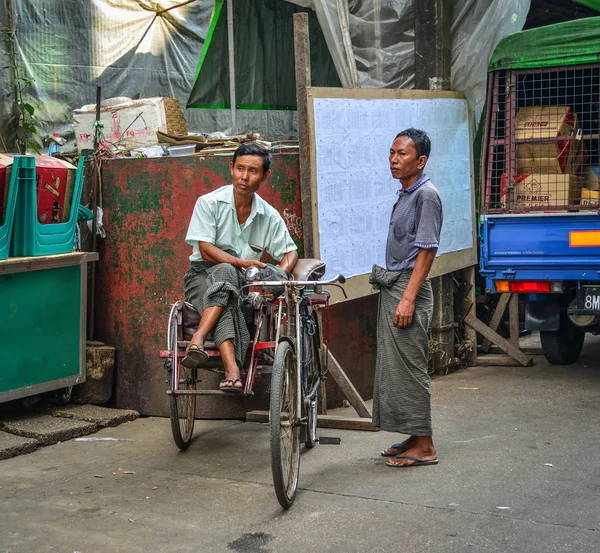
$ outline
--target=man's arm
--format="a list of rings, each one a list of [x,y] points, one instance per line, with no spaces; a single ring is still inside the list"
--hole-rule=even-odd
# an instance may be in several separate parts
[[[396,309],[393,322],[394,326],[405,328],[411,324],[413,316],[416,297],[422,285],[429,273],[436,256],[437,248],[430,248],[428,249],[420,249],[416,261],[409,283],[404,292],[403,296]]]
[[[209,242],[205,242],[199,241],[199,247],[202,259],[216,264],[221,263],[228,263],[241,270],[254,266],[260,267],[261,268],[266,267],[266,264],[256,260],[244,260],[229,254]]]
[[[286,253],[283,257],[278,265],[283,270],[289,275],[293,269],[298,259],[298,255],[296,249]]]

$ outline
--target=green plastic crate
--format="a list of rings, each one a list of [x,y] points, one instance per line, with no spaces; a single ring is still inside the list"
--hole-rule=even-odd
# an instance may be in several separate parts
[[[11,256],[41,256],[72,252],[76,226],[78,217],[78,207],[80,203],[83,187],[85,157],[80,157],[73,189],[73,196],[71,202],[71,208],[68,221],[60,223],[40,224],[37,219],[37,199],[35,158],[31,156],[22,156],[18,172],[19,184],[11,252]],[[23,160],[27,160],[27,164],[23,165]]]
[[[8,259],[11,243],[11,239],[13,232],[15,214],[18,192],[18,186],[19,182],[18,177],[19,167],[24,159],[26,164],[32,160],[24,157],[18,156],[14,158],[12,166],[6,205],[4,207],[4,218],[0,225],[0,260]]]

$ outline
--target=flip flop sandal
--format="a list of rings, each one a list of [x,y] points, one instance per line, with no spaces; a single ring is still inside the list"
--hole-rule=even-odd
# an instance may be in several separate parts
[[[437,465],[439,461],[438,462],[438,458],[430,460],[423,460],[415,457],[409,456],[396,455],[395,458],[398,459],[407,459],[413,461],[413,463],[408,465],[404,465],[393,463],[392,464],[391,460],[386,463],[386,466],[397,468],[407,468],[419,466]]]
[[[225,379],[220,382],[219,387],[220,391],[225,393],[238,394],[243,393],[243,388],[241,378],[235,379]],[[226,383],[230,383],[230,385],[223,385]],[[236,386],[239,381],[240,385]]]
[[[186,356],[182,359],[181,364],[187,368],[191,369],[195,369],[207,362],[209,357],[205,350],[195,344],[191,344],[186,352]]]
[[[386,453],[386,450],[383,450],[380,452],[381,456],[386,457],[395,457],[398,453],[399,452],[401,453],[408,450],[408,447],[405,446],[400,443],[396,443],[398,444],[394,444],[388,448],[386,449],[389,450],[393,449],[398,450],[394,453]]]

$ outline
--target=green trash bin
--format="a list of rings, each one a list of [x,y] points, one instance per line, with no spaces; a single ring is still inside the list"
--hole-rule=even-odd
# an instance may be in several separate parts
[[[21,160],[26,159],[20,156],[16,156],[13,162],[11,176],[8,189],[6,203],[4,207],[4,216],[0,218],[0,260],[8,259],[11,244],[18,191],[18,176]]]
[[[11,252],[11,256],[42,256],[72,252],[76,226],[79,214],[78,209],[83,189],[84,169],[85,157],[80,157],[74,184],[68,221],[59,223],[41,224],[37,217],[37,198],[35,158],[31,156],[23,156],[18,171],[18,191]]]

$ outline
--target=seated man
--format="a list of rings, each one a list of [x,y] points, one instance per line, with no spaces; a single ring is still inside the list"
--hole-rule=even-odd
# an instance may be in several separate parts
[[[278,266],[289,275],[297,260],[296,247],[280,214],[256,193],[262,183],[266,182],[270,174],[270,158],[268,150],[260,145],[251,143],[240,146],[234,154],[230,167],[232,182],[197,199],[185,241],[193,247],[191,266],[184,278],[185,297],[201,315],[201,322],[191,341],[182,364],[193,369],[203,364],[209,358],[203,348],[208,333],[212,330],[224,364],[225,376],[219,387],[224,392],[242,393],[240,368],[243,364],[249,344],[249,333],[238,300],[238,291],[245,284],[242,271],[252,266],[266,267],[260,260],[261,253],[254,252],[250,244],[262,247],[275,259],[280,261]]]

